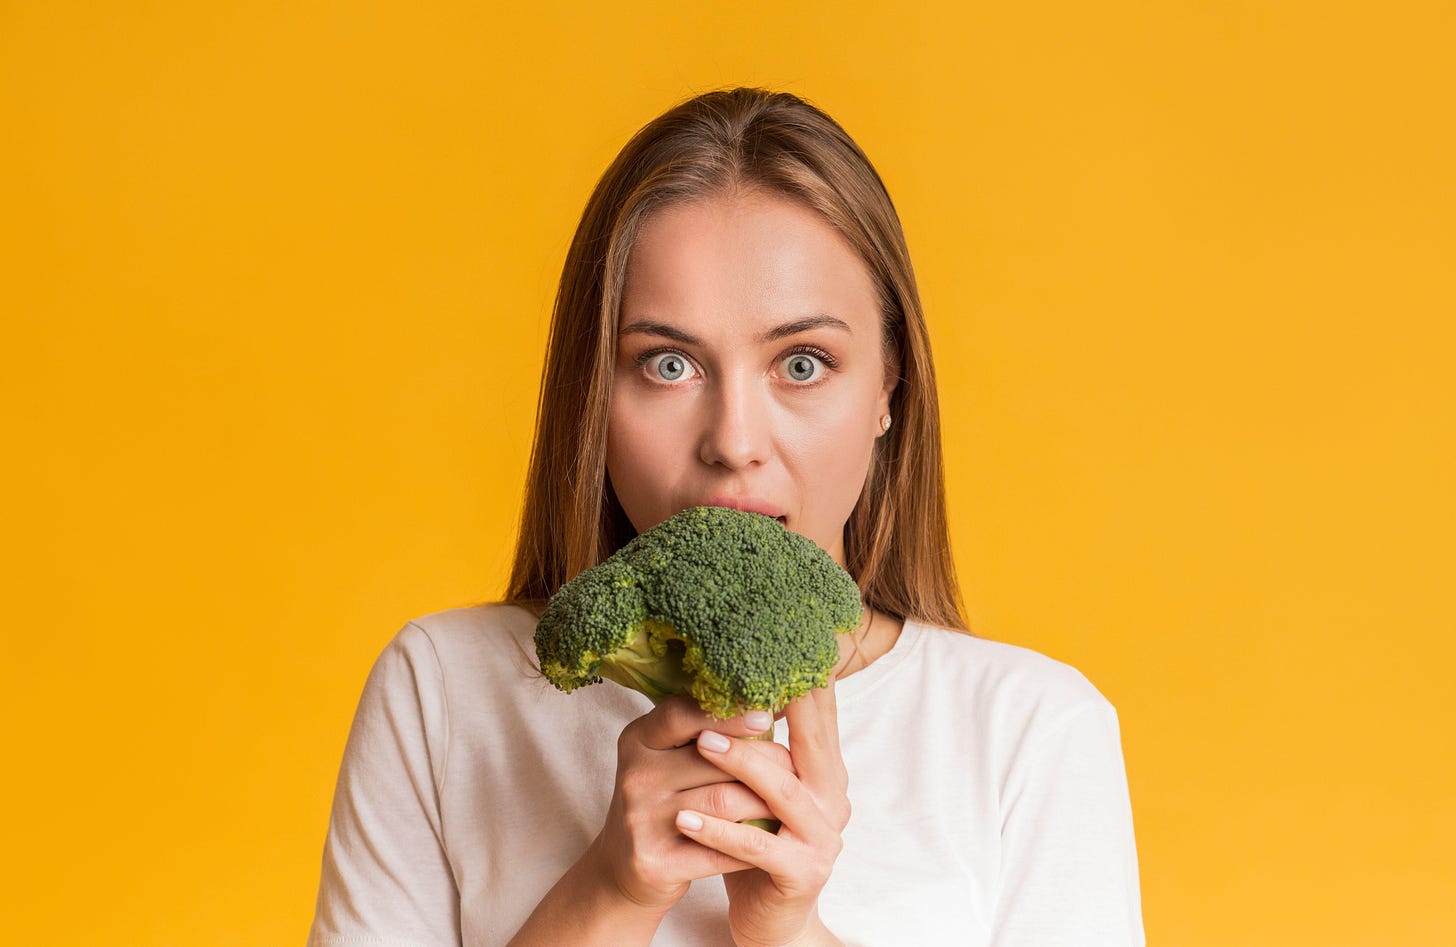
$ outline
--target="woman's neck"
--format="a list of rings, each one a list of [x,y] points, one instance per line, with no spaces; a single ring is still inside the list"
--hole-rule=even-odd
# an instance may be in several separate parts
[[[885,613],[866,607],[860,626],[854,633],[839,636],[840,657],[832,672],[836,679],[842,679],[867,667],[893,647],[903,628],[903,622]]]

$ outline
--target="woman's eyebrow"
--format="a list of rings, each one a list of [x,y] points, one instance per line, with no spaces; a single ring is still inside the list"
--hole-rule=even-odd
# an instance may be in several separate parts
[[[619,336],[625,336],[633,334],[646,334],[663,336],[688,345],[695,345],[700,344],[698,339],[678,328],[669,324],[654,320],[637,320],[620,330]]]
[[[811,316],[783,324],[760,335],[759,342],[770,342],[816,328],[822,327],[839,328],[852,335],[852,330],[848,323],[831,315],[823,313],[817,313]]]
[[[852,334],[852,330],[848,323],[831,315],[818,313],[811,316],[785,323],[760,334],[756,340],[762,343],[771,342],[815,328],[825,327],[841,329]],[[642,334],[659,335],[687,345],[701,344],[697,338],[675,326],[656,320],[645,319],[634,321],[622,329],[619,335]]]

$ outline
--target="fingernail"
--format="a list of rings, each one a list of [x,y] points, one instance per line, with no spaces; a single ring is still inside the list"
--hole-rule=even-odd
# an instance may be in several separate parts
[[[743,716],[744,724],[748,729],[758,732],[767,730],[773,723],[773,716],[769,712],[760,710],[748,711]]]
[[[705,730],[700,735],[697,742],[700,747],[712,752],[726,752],[731,745],[729,738],[715,731]]]
[[[703,819],[698,815],[688,811],[681,811],[677,814],[676,821],[677,826],[684,830],[693,831],[700,830],[703,826]]]

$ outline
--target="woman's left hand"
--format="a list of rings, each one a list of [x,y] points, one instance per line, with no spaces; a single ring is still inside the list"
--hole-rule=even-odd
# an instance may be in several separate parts
[[[735,942],[741,947],[838,942],[821,923],[817,909],[819,895],[842,848],[842,832],[850,817],[846,771],[840,751],[833,681],[786,706],[792,772],[734,739],[713,740],[716,734],[706,730],[696,741],[701,755],[758,795],[783,825],[776,835],[757,827],[727,821],[704,813],[682,811],[677,818],[678,828],[689,838],[754,867],[723,875],[729,898],[729,923]]]

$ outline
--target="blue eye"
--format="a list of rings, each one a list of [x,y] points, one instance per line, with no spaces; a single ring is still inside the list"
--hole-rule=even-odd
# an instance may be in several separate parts
[[[650,361],[655,363],[655,367],[651,369],[662,381],[678,381],[689,374],[691,366],[683,356],[673,352],[666,352],[652,357]]]
[[[816,369],[820,363],[817,357],[801,352],[790,355],[784,360],[787,376],[796,381],[805,382],[813,380],[817,375]]]

